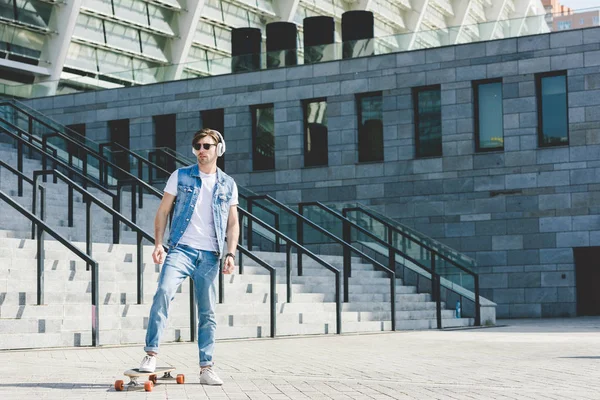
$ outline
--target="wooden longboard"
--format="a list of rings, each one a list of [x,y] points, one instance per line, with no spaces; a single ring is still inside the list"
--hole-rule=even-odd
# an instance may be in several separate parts
[[[183,374],[178,374],[175,378],[170,373],[175,370],[175,367],[157,367],[154,372],[144,372],[137,369],[132,369],[126,370],[123,374],[130,378],[130,382],[127,384],[128,388],[142,386],[142,384],[138,382],[138,378],[143,377],[148,377],[148,380],[143,384],[145,391],[151,391],[158,380],[167,379],[176,380],[177,384],[182,384],[185,382],[185,378]],[[116,391],[123,391],[125,387],[125,384],[123,380],[116,380],[114,386]],[[162,373],[162,377],[158,375]]]

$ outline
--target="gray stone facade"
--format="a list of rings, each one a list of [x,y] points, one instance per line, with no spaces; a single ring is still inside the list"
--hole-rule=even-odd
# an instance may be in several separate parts
[[[87,137],[99,141],[108,140],[108,120],[130,118],[132,148],[149,148],[154,144],[153,115],[177,113],[177,150],[188,155],[191,135],[201,126],[200,110],[225,109],[226,171],[235,177],[238,183],[260,193],[269,193],[287,203],[314,200],[329,202],[354,200],[370,205],[399,221],[441,241],[477,260],[483,295],[498,303],[497,317],[529,317],[574,316],[577,309],[573,246],[600,246],[600,27],[555,33],[240,74],[37,99],[29,104],[64,124],[87,123]],[[535,73],[568,70],[569,146],[545,148],[538,147]],[[484,153],[475,152],[472,80],[503,78],[504,151]],[[441,84],[443,157],[416,160],[412,87]],[[384,162],[358,164],[356,94],[383,91]],[[303,114],[301,100],[326,97],[328,105],[329,166],[303,168]],[[275,171],[252,172],[252,122],[250,106],[273,102],[275,113]]]

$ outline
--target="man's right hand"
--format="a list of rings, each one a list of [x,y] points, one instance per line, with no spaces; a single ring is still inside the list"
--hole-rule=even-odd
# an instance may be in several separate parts
[[[161,245],[157,245],[154,250],[152,254],[153,260],[155,264],[161,264],[164,262],[165,254],[164,247]]]

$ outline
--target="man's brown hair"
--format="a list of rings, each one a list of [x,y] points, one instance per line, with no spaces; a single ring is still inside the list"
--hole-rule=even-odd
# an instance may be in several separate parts
[[[207,136],[211,137],[214,141],[216,144],[220,143],[220,138],[217,132],[216,131],[209,128],[204,128],[195,133],[195,134],[192,141],[192,145],[196,144],[198,141]]]

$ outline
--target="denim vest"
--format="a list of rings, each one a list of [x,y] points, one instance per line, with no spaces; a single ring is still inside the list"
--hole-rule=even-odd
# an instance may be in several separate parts
[[[199,168],[197,164],[178,169],[178,177],[177,194],[175,202],[174,211],[168,242],[168,246],[171,248],[177,245],[183,234],[188,226],[194,211],[202,183],[199,173]],[[234,185],[234,180],[217,167],[215,187],[213,191],[212,206],[215,230],[220,255],[224,254],[223,253],[227,224]]]

